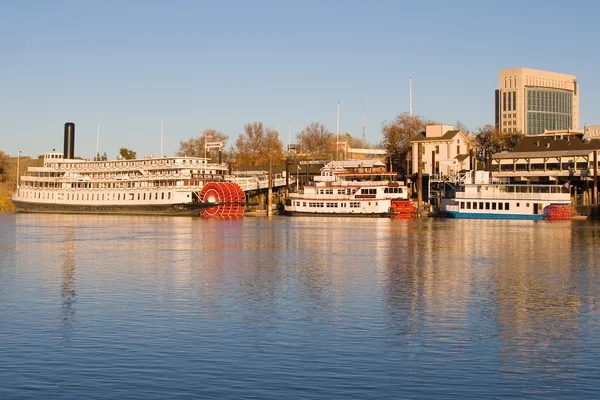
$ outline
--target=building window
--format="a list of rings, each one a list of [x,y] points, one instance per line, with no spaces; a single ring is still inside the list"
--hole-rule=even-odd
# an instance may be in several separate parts
[[[508,110],[511,111],[512,111],[512,93],[508,93]]]
[[[517,110],[516,109],[516,93],[517,95],[516,91],[514,92],[513,93],[513,111]]]
[[[505,112],[507,111],[506,102],[507,98],[506,93],[505,91],[503,94],[503,111]]]
[[[438,154],[439,154],[439,145],[436,145],[435,148],[435,153]]]

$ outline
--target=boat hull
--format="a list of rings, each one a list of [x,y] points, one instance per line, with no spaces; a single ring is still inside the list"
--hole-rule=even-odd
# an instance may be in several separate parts
[[[316,212],[291,211],[287,210],[282,210],[279,214],[290,216],[298,216],[331,217],[346,217],[379,218],[385,218],[393,217],[396,215],[388,212],[384,213],[342,213],[338,212],[334,213]]]
[[[463,213],[452,211],[445,211],[444,215],[450,218],[469,219],[497,219],[520,220],[544,220],[544,215],[528,214],[504,214],[482,213]]]
[[[216,203],[191,203],[169,204],[158,205],[154,204],[150,205],[99,205],[42,203],[27,202],[13,199],[15,211],[19,213],[53,213],[76,214],[114,214],[137,215],[158,215],[181,216],[199,216],[201,211],[208,208],[215,207]]]

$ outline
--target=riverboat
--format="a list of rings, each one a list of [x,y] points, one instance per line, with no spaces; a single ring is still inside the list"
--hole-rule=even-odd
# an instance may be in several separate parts
[[[406,186],[397,180],[397,173],[387,172],[383,162],[376,160],[358,160],[356,161],[332,161],[323,166],[320,171],[320,175],[316,176],[297,193],[291,193],[284,207],[285,214],[292,215],[306,215],[321,216],[325,215],[342,216],[352,216],[413,217],[415,210],[413,203],[409,198],[409,194]]]
[[[552,219],[566,219],[572,217],[575,209],[571,206],[570,190],[568,185],[546,184],[516,184],[501,179],[491,180],[488,171],[478,171],[473,175],[469,171],[462,183],[457,189],[452,198],[441,199],[441,210],[443,215],[454,218],[489,219],[527,219],[531,220]]]
[[[29,167],[25,175],[20,178],[12,201],[17,212],[116,214],[187,215],[242,215],[245,207],[245,196],[238,184],[227,181],[228,165],[218,163],[208,163],[208,159],[193,157],[166,157],[156,158],[152,156],[142,159],[127,160],[123,159],[102,161],[77,159],[73,156],[74,124],[68,122],[65,126],[65,153],[50,152],[43,154],[43,167]]]

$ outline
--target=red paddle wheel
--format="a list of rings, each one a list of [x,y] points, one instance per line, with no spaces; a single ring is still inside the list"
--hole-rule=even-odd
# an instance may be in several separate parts
[[[566,220],[571,219],[575,216],[576,212],[575,207],[568,205],[560,205],[552,204],[545,207],[543,211],[544,219],[551,220]]]
[[[199,194],[199,201],[203,203],[216,203],[215,206],[201,211],[201,216],[240,216],[244,214],[245,208],[245,194],[238,184],[230,182],[208,182],[203,187]]]
[[[391,204],[392,212],[393,212],[392,217],[401,218],[411,218],[415,216],[415,209],[413,201],[409,199],[407,200],[401,200],[395,199],[397,200],[392,200]]]

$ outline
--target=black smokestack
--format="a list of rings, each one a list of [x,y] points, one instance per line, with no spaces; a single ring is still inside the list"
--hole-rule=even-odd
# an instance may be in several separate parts
[[[74,159],[75,134],[75,124],[71,122],[66,122],[64,129],[64,148],[63,159]]]

